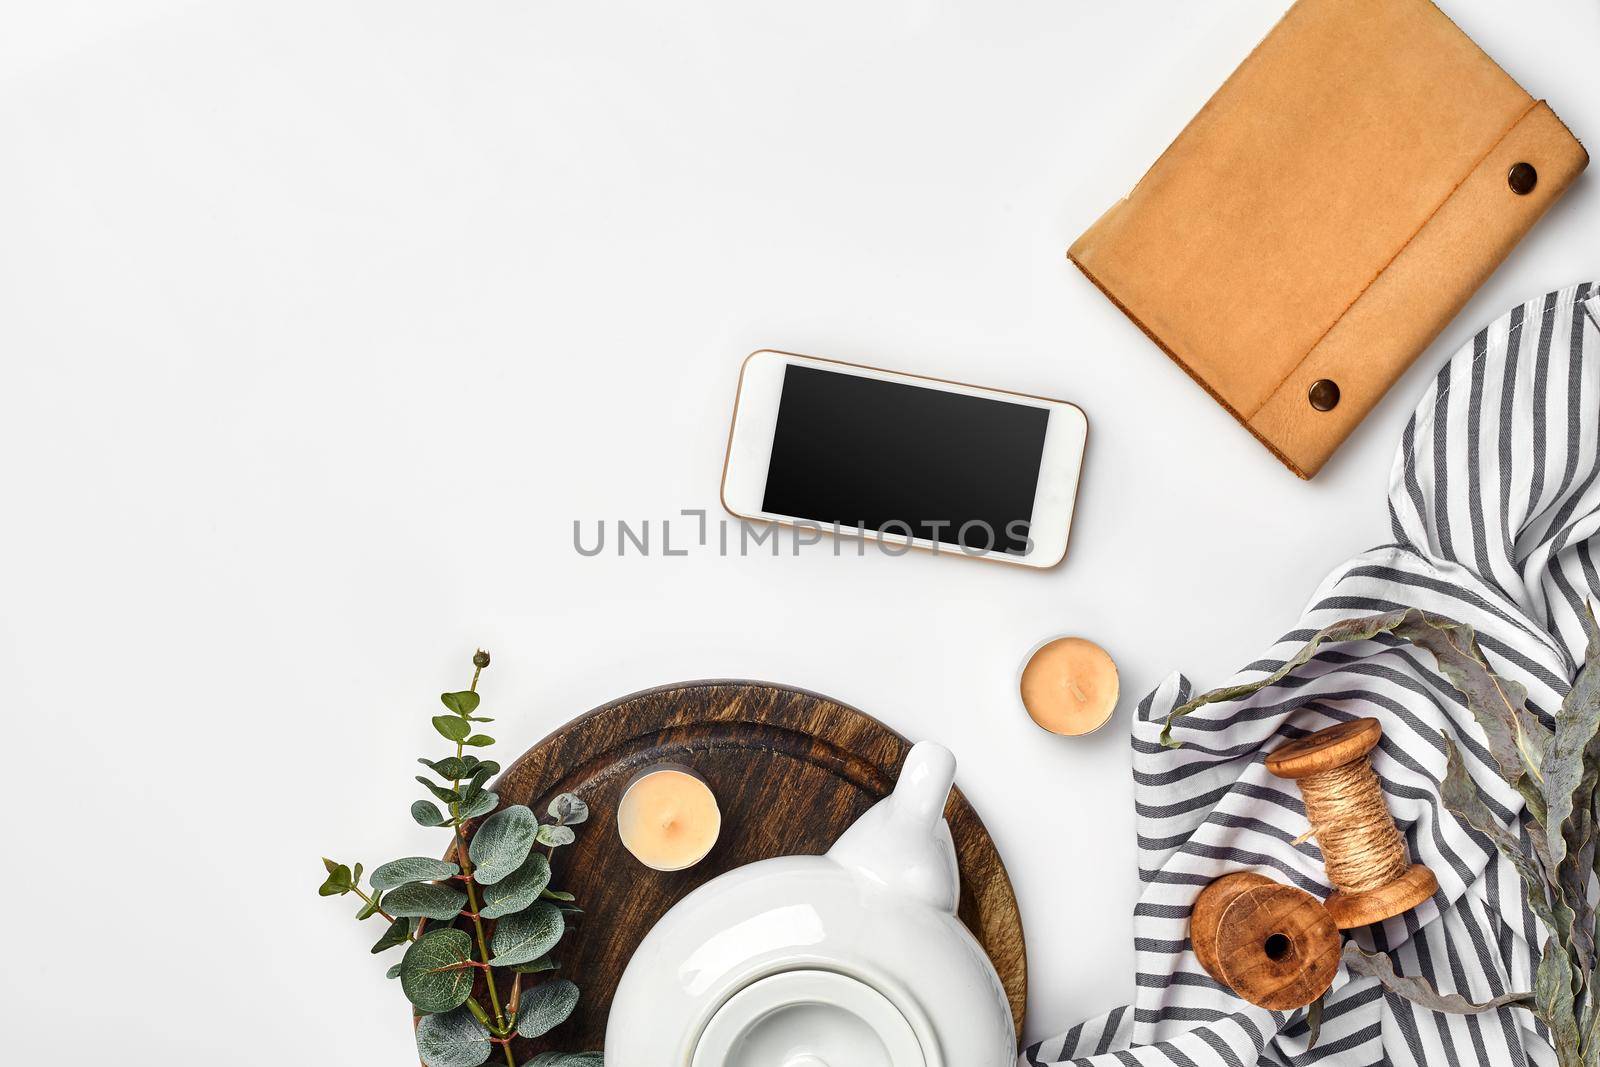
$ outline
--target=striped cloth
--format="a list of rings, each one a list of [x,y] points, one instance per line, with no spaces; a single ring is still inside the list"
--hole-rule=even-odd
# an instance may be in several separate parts
[[[1494,812],[1509,824],[1518,823],[1522,800],[1496,775],[1480,729],[1428,653],[1386,639],[1326,647],[1305,667],[1244,701],[1206,705],[1174,728],[1181,749],[1164,749],[1157,740],[1167,713],[1192,695],[1187,679],[1173,675],[1141,702],[1132,731],[1142,893],[1135,909],[1136,1001],[1024,1050],[1019,1063],[1204,1067],[1315,1063],[1448,1067],[1466,1064],[1555,1064],[1547,1037],[1525,1009],[1506,1008],[1476,1016],[1449,1016],[1422,1010],[1342,968],[1327,996],[1320,1041],[1308,1052],[1306,1013],[1260,1010],[1233,996],[1201,970],[1187,940],[1191,903],[1201,887],[1224,873],[1250,868],[1323,897],[1330,891],[1316,846],[1293,843],[1307,825],[1296,786],[1267,773],[1262,758],[1279,744],[1355,716],[1377,716],[1385,734],[1372,760],[1412,856],[1437,874],[1440,892],[1413,911],[1356,934],[1363,947],[1390,952],[1398,970],[1477,1000],[1532,987],[1530,947],[1543,943],[1516,874],[1489,843],[1441,808],[1437,784],[1446,770],[1441,730],[1452,732]],[[1351,558],[1320,584],[1297,626],[1231,683],[1271,673],[1320,628],[1340,619],[1413,605],[1473,625],[1492,669],[1527,686],[1529,706],[1547,722],[1573,678],[1586,638],[1578,614],[1600,591],[1600,296],[1586,283],[1528,302],[1483,330],[1444,366],[1406,427],[1389,482],[1392,543]]]

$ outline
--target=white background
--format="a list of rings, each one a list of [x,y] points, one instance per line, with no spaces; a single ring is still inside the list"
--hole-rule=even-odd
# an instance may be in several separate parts
[[[1217,2],[556,3],[545,0],[5,1],[0,16],[0,665],[4,683],[6,961],[0,976],[10,1062],[237,1063],[413,1063],[403,1006],[348,902],[316,898],[322,853],[369,863],[439,848],[406,814],[437,691],[462,686],[476,644],[495,653],[483,687],[506,758],[589,706],[658,682],[739,675],[812,687],[956,749],[963,785],[996,836],[1020,895],[1031,951],[1030,1041],[1132,997],[1131,907],[1137,888],[1126,724],[1134,702],[1172,668],[1216,685],[1288,627],[1318,578],[1347,555],[1386,539],[1385,484],[1400,430],[1428,376],[1473,330],[1515,302],[1600,272],[1600,192],[1590,175],[1559,204],[1312,484],[1292,477],[1069,267],[1062,250],[1134,181],[1283,11],[1284,0]],[[931,557],[832,556],[825,544],[789,558],[579,558],[571,527],[713,510],[738,360],[765,345],[1078,401],[1092,421],[1087,465],[1068,562],[1050,573]],[[1448,13],[1580,134],[1600,139],[1600,9],[1590,0],[1524,4],[1447,0]],[[1061,631],[1094,637],[1120,661],[1125,697],[1113,725],[1085,741],[1041,735],[1013,703],[1014,671],[1032,642]]]

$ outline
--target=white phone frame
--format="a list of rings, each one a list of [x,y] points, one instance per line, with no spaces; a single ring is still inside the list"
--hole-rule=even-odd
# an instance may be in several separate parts
[[[722,480],[721,497],[724,508],[736,517],[791,526],[816,526],[818,520],[767,512],[762,508],[785,371],[793,365],[972,396],[1026,404],[1049,411],[1029,532],[1031,544],[1027,554],[1012,555],[1002,551],[983,551],[943,542],[846,525],[820,525],[823,532],[870,538],[888,544],[910,546],[940,553],[1046,569],[1060,563],[1065,555],[1076,501],[1088,433],[1088,419],[1078,406],[1065,401],[890,371],[846,362],[765,349],[751,353],[742,364]]]

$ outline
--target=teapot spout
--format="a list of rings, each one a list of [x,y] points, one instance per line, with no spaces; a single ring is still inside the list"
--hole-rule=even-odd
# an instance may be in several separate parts
[[[956,763],[952,752],[934,742],[920,742],[909,752],[894,791],[864,814],[836,842],[827,856],[864,879],[954,915],[959,895],[959,879],[953,841],[943,813],[954,778]]]

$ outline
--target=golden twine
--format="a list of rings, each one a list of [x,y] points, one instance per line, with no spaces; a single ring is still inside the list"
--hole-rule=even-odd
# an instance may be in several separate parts
[[[1314,835],[1323,854],[1326,872],[1336,889],[1345,894],[1357,894],[1381,888],[1401,877],[1409,866],[1403,838],[1386,805],[1381,786],[1367,756],[1347,764],[1306,777],[1299,782],[1311,828],[1297,843]]]

